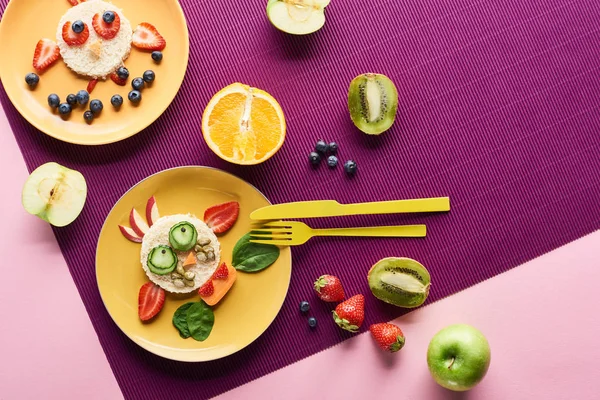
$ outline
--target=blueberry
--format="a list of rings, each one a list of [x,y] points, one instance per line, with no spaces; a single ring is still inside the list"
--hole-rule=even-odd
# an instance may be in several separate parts
[[[119,67],[116,72],[118,77],[122,79],[128,79],[129,75],[129,73],[128,69],[124,67]]]
[[[117,94],[111,97],[111,104],[116,108],[121,106],[123,102],[123,97]]]
[[[316,318],[312,317],[311,317],[309,318],[308,319],[308,323],[311,328],[315,328],[317,326],[317,322]]]
[[[84,119],[86,122],[90,123],[92,122],[94,118],[94,114],[90,111],[89,110],[85,111],[83,115]]]
[[[328,145],[322,140],[320,140],[316,143],[315,148],[316,152],[317,152],[321,154],[325,154],[326,153],[328,149]]]
[[[112,11],[108,11],[104,12],[102,17],[104,22],[108,23],[106,24],[111,24],[115,19],[115,13]]]
[[[151,70],[146,70],[143,75],[143,79],[146,83],[150,83],[154,81],[155,79],[155,73]]]
[[[78,21],[73,22],[71,26],[71,27],[74,32],[79,34],[79,33],[83,32],[85,26],[83,22],[80,20],[76,20]]]
[[[132,103],[136,104],[140,102],[142,97],[140,92],[137,90],[133,90],[129,92],[128,97],[128,98]]]
[[[67,103],[61,103],[58,108],[59,113],[62,115],[68,115],[70,114],[72,110],[71,106]]]
[[[321,160],[321,156],[319,154],[315,152],[311,152],[309,156],[309,160],[312,165],[318,165]]]
[[[144,80],[142,78],[136,77],[138,78],[134,78],[131,83],[133,89],[139,91],[140,91],[144,88],[145,84]]]
[[[156,62],[160,62],[163,58],[163,55],[161,51],[153,51],[151,55],[152,59]]]
[[[39,82],[39,76],[36,74],[34,73],[30,73],[26,75],[25,80],[28,86],[32,88],[35,88]]]
[[[72,94],[68,94],[66,98],[66,102],[70,105],[73,106],[77,104],[77,99],[76,95]]]
[[[48,105],[52,108],[54,109],[58,107],[60,103],[60,99],[58,95],[56,94],[50,94],[48,97]]]
[[[337,154],[338,150],[338,146],[337,143],[333,142],[332,142],[328,144],[328,149],[331,154]]]
[[[330,155],[327,160],[327,163],[330,168],[334,168],[336,167],[338,162],[338,158],[334,155]]]
[[[88,103],[89,99],[89,93],[85,90],[79,90],[76,96],[77,100],[77,101],[80,105],[84,105]]]
[[[301,301],[300,304],[300,311],[303,313],[305,313],[309,311],[310,310],[310,306],[308,302],[306,301]]]
[[[103,109],[103,105],[101,101],[96,99],[90,102],[90,111],[95,115],[99,114],[102,110]]]
[[[353,160],[348,160],[344,165],[344,169],[347,174],[350,175],[354,175],[357,171],[357,166],[356,162],[352,161]]]

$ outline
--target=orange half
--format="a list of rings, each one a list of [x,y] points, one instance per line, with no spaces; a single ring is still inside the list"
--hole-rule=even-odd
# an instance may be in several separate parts
[[[221,158],[229,162],[242,165],[250,165],[262,163],[274,155],[281,147],[285,139],[286,129],[285,118],[281,106],[271,95],[264,91],[239,83],[235,83],[226,87],[213,96],[204,112],[202,122],[202,132],[205,140],[210,148]]]

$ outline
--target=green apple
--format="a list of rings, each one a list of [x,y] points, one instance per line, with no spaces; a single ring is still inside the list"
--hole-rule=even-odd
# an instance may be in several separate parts
[[[324,8],[329,4],[330,0],[269,0],[267,7],[267,15],[271,23],[278,29],[284,32],[295,35],[306,35],[317,31],[321,29],[325,22]]]
[[[42,165],[32,172],[24,185],[22,193],[22,203],[26,211],[46,221],[52,225],[59,227],[66,226],[75,220],[81,212],[85,203],[87,195],[87,187],[85,179],[81,173],[53,162]]]
[[[484,377],[488,370],[491,357],[490,347],[486,338],[479,330],[471,326],[463,324],[458,324],[446,327],[436,334],[430,342],[427,353],[427,361],[430,373],[436,382],[445,388],[455,391],[466,391],[477,385]]]

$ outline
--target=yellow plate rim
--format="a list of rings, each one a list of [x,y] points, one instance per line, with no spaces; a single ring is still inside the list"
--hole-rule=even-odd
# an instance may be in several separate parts
[[[105,228],[109,216],[117,205],[127,194],[133,190],[143,182],[168,171],[187,169],[194,169],[198,168],[217,171],[241,180],[252,188],[266,200],[268,204],[273,205],[270,201],[258,188],[241,178],[235,175],[217,168],[205,166],[199,166],[190,165],[170,168],[157,172],[143,179],[135,184],[122,195],[115,203],[105,218],[101,228],[99,236],[97,240],[95,263],[96,286],[100,295],[103,304],[111,319],[123,334],[128,337],[131,341],[145,350],[160,357],[176,361],[193,363],[196,362],[204,362],[216,360],[227,357],[242,350],[250,345],[263,335],[280,313],[288,293],[291,280],[291,267],[290,274],[287,284],[286,293],[273,318],[257,336],[253,338],[244,346],[231,353],[219,356],[200,359],[196,360],[186,359],[181,359],[171,356],[160,354],[152,349],[145,346],[132,338],[128,333],[124,331],[114,318],[107,306],[99,286],[98,279],[98,254],[99,238]],[[292,263],[292,255],[290,251],[290,266]]]

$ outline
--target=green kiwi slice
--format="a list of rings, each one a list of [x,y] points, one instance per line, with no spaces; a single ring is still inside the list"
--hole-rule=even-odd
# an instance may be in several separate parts
[[[356,127],[367,134],[374,135],[378,135],[388,130],[393,124],[395,120],[398,106],[398,93],[396,87],[392,81],[384,75],[372,73],[360,75],[353,79],[350,85],[348,95],[348,105],[351,118]]]
[[[417,261],[407,258],[399,258],[392,257],[382,259],[372,267],[368,274],[368,278],[369,286],[374,296],[383,301],[390,304],[405,308],[413,308],[422,305],[428,297],[431,281],[430,275],[426,268]]]

